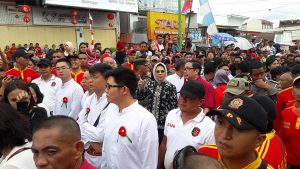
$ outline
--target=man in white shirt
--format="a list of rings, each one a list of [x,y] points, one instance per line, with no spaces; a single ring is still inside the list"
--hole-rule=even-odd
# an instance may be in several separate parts
[[[215,144],[214,131],[215,123],[208,117],[206,117],[201,107],[205,93],[205,89],[201,83],[195,80],[190,80],[185,83],[180,91],[180,96],[178,102],[179,109],[172,110],[168,113],[165,124],[164,137],[162,142],[160,146],[158,168],[160,168],[164,160],[164,167],[168,169],[171,165],[176,152],[189,144],[197,149],[204,145],[209,144]]]
[[[55,67],[57,72],[58,77],[62,80],[62,85],[61,87],[57,89],[55,103],[54,115],[63,115],[71,117],[76,120],[81,109],[81,100],[83,96],[83,90],[81,86],[75,81],[72,79],[71,72],[71,65],[70,61],[64,58],[57,60]]]
[[[85,157],[90,163],[98,168],[100,168],[102,161],[102,147],[104,135],[104,125],[107,115],[113,113],[118,113],[118,107],[112,103],[108,103],[105,92],[106,86],[106,81],[104,75],[107,71],[113,69],[108,64],[98,63],[90,67],[89,71],[92,81],[92,87],[95,93],[90,97],[92,98],[87,100],[87,104],[82,109],[79,115],[78,121],[81,130],[81,134],[82,140],[85,144],[85,154],[84,152]]]
[[[164,49],[164,44],[163,46],[164,39],[162,34],[158,34],[157,36],[156,34],[157,45],[156,46],[159,53],[162,52],[160,51]]]
[[[103,150],[103,157],[105,161],[101,168],[118,169],[154,169],[157,167],[158,151],[158,139],[157,124],[155,118],[151,113],[141,106],[138,103],[133,97],[135,94],[137,87],[137,77],[130,69],[121,67],[106,73],[107,84],[106,85],[106,91],[108,102],[116,104],[119,108],[119,112],[111,113],[106,120],[104,141]]]
[[[41,76],[31,82],[37,84],[40,90],[44,96],[43,102],[42,103],[47,106],[52,116],[55,106],[56,90],[61,87],[62,83],[60,78],[58,78],[52,74],[51,73],[52,66],[51,65],[51,61],[47,59],[41,59],[38,64],[37,66],[39,67]]]
[[[176,72],[172,75],[170,75],[165,79],[176,87],[176,90],[178,94],[177,95],[177,100],[179,97],[179,92],[181,89],[184,83],[184,77],[183,77],[185,62],[186,64],[186,59],[182,58],[178,59],[175,63],[175,70]]]

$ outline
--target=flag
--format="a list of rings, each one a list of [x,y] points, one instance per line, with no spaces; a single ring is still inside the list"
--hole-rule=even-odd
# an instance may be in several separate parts
[[[191,11],[192,7],[192,0],[185,0],[183,7],[181,12],[184,14],[185,14]]]
[[[91,41],[91,45],[94,45],[94,33],[92,29],[93,21],[93,19],[90,10],[89,13],[89,23],[90,29]]]
[[[203,16],[203,18],[202,25],[207,26],[207,33],[210,35],[217,33],[218,33],[218,32],[214,18],[210,8],[208,0],[199,0],[200,4],[200,14],[204,15]]]

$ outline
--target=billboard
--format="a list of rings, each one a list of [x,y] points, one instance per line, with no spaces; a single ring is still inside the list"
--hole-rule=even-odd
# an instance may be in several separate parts
[[[128,12],[137,13],[138,11],[138,4],[137,0],[45,0],[45,4],[48,5],[53,5],[68,6],[85,8],[94,9],[98,9],[114,11]]]
[[[178,15],[176,14],[172,14],[156,12],[148,12],[147,15],[147,21],[148,39],[154,40],[155,39],[157,34],[169,34],[172,36],[173,34],[173,36],[178,34]],[[183,36],[185,33],[185,15],[181,15],[182,25],[182,30]]]

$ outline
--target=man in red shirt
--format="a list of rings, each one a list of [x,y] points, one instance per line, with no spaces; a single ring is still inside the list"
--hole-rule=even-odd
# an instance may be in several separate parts
[[[72,78],[79,84],[81,84],[81,82],[83,79],[84,71],[81,70],[79,57],[78,56],[74,54],[75,55],[70,55],[68,56],[68,60],[70,61],[72,65],[71,66],[71,70]]]
[[[225,168],[232,169],[266,169],[273,168],[261,158],[255,149],[262,144],[265,139],[265,134],[267,131],[267,114],[263,108],[254,100],[248,97],[244,96],[235,96],[223,102],[219,109],[208,112],[207,115],[217,115],[217,120],[214,132],[215,137],[216,141],[216,145],[202,147],[198,151],[216,158],[221,162]]]
[[[292,169],[296,169],[300,168],[300,148],[299,144],[300,134],[300,85],[300,76],[296,77],[293,82],[292,93],[295,100],[295,106],[290,107],[285,109],[280,113],[281,117],[278,136],[279,135],[285,144],[287,151],[287,157],[288,166],[292,168]]]
[[[134,61],[136,57],[136,51],[134,50],[128,50],[127,53],[127,63],[123,63],[122,66],[122,67],[126,67],[135,72],[134,67]]]
[[[215,107],[214,102],[214,95],[215,95],[213,86],[208,82],[200,77],[201,66],[197,61],[191,60],[192,61],[188,61],[185,65],[184,72],[184,78],[188,80],[196,80],[203,84],[205,91],[204,102],[202,106],[204,110],[205,113],[214,108]]]
[[[29,58],[33,55],[29,53],[23,48],[18,48],[15,53],[13,57],[15,61],[15,67],[5,72],[7,76],[18,77],[24,81],[25,83],[29,83],[33,80],[39,77],[39,74],[34,70],[27,67],[29,62]]]
[[[282,90],[279,94],[278,92],[276,106],[277,112],[277,116],[274,122],[274,129],[278,131],[280,125],[281,117],[281,113],[284,109],[289,107],[294,106],[295,102],[295,100],[292,94],[292,87],[289,87],[289,88]],[[293,67],[291,72],[292,74],[293,79],[294,79],[299,76],[300,76],[300,64],[298,64]]]
[[[44,121],[35,128],[33,132],[32,146],[31,148],[34,155],[33,158],[37,168],[40,169],[48,168],[71,169],[97,169],[87,162],[83,157],[84,148],[84,144],[81,140],[80,128],[75,120],[69,117],[65,116],[52,116]]]

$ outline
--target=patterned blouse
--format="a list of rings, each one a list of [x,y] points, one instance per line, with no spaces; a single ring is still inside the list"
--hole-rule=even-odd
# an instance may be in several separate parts
[[[166,117],[169,111],[173,110],[173,109],[177,108],[177,96],[176,87],[172,84],[166,81],[159,83],[157,81],[153,80],[148,83],[146,83],[144,89],[140,91],[139,90],[137,94],[137,98],[140,102],[140,100],[148,99],[146,109],[152,113],[155,117],[157,121],[158,127],[159,129],[163,129],[165,124]]]

